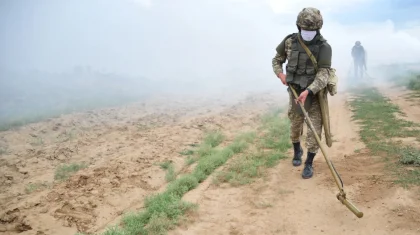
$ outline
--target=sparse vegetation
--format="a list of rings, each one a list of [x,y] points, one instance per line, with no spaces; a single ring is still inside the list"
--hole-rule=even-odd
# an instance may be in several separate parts
[[[203,144],[199,146],[197,151],[198,155],[198,157],[201,157],[206,156],[216,151],[215,150],[211,145],[210,145],[206,143],[203,143]]]
[[[392,163],[397,162],[401,166],[418,166],[419,162],[420,150],[409,146],[404,146],[391,139],[401,137],[411,137],[420,138],[419,124],[403,120],[395,115],[402,114],[399,108],[384,97],[374,88],[367,88],[355,92],[357,96],[351,103],[354,113],[354,118],[360,122],[361,126],[360,136],[363,141],[373,154],[384,154]],[[415,184],[420,185],[420,169],[417,167],[408,169],[403,167],[396,168],[399,178],[398,182],[405,184]]]
[[[400,73],[392,77],[392,78],[389,80],[398,85],[406,87],[408,89],[415,91],[420,91],[420,72],[418,71],[407,71],[409,72],[401,73]]]
[[[235,153],[239,153],[243,151],[244,149],[248,147],[248,142],[247,142],[244,140],[239,140],[241,141],[237,141],[233,142],[230,146],[230,149]]]
[[[25,192],[29,194],[35,191],[37,191],[41,189],[48,188],[49,186],[48,182],[37,182],[35,183],[29,183],[25,188]]]
[[[225,137],[219,132],[210,132],[205,137],[203,142],[199,147],[200,151],[197,152],[197,165],[192,173],[183,175],[169,183],[165,191],[147,198],[145,202],[143,211],[136,213],[127,214],[122,221],[122,227],[113,227],[106,231],[104,235],[140,234],[166,234],[167,230],[178,224],[180,220],[186,212],[196,208],[196,205],[182,201],[182,196],[189,191],[197,187],[199,183],[203,181],[218,167],[224,164],[234,153],[230,148],[230,146],[220,149],[216,147],[221,144]],[[165,162],[160,165],[164,169],[170,169],[172,164]]]
[[[401,163],[404,164],[409,165],[420,166],[420,156],[419,151],[413,148],[407,148],[403,150],[401,159],[400,160]]]
[[[186,149],[188,150],[184,150],[179,153],[182,155],[189,156],[194,154],[194,151],[190,149]]]
[[[185,164],[187,165],[191,165],[197,162],[199,158],[209,155],[216,152],[216,151],[215,147],[219,145],[224,139],[225,137],[219,132],[209,132],[211,133],[207,134],[204,140],[200,145],[195,145],[191,147],[195,147],[198,149],[190,150],[192,154],[186,155],[188,156],[185,160]]]
[[[160,165],[162,169],[166,170],[166,173],[165,178],[167,182],[170,182],[176,179],[176,174],[174,166],[172,162],[170,161],[166,161],[160,164]]]
[[[250,143],[256,138],[256,133],[254,132],[246,132],[241,134],[235,138],[235,141],[244,141]]]
[[[171,162],[167,161],[160,164],[161,168],[167,171],[167,179],[170,183],[164,192],[146,198],[144,205],[144,210],[128,214],[123,217],[121,225],[109,228],[104,235],[143,234],[166,234],[168,230],[172,228],[178,224],[188,211],[194,210],[197,206],[193,204],[182,201],[182,197],[189,191],[195,188],[202,182],[208,178],[217,168],[223,165],[235,154],[241,154],[255,141],[256,133],[251,132],[242,134],[235,138],[233,142],[223,148],[217,147],[226,139],[220,131],[207,133],[200,145],[193,145],[197,148],[193,150],[185,150],[184,155],[188,156],[185,162],[189,165],[196,162],[196,165],[191,173],[185,174],[175,179],[175,177],[169,177],[172,181],[168,180],[168,175],[173,166]],[[235,160],[229,169],[233,172],[238,175],[238,181],[244,181],[258,175],[263,167],[270,167],[275,165],[278,160],[285,157],[283,153],[291,145],[283,142],[288,140],[288,122],[278,117],[279,109],[262,118],[262,139],[256,143],[259,148],[257,154],[247,154],[247,160],[239,159]]]
[[[182,155],[187,156],[187,158],[185,160],[185,164],[187,165],[191,165],[196,162],[196,157],[193,155],[197,152],[194,150],[190,149],[186,149],[179,153]],[[195,145],[191,147],[196,147]]]
[[[221,132],[217,131],[213,132],[210,132],[205,136],[204,141],[204,145],[211,146],[209,147],[213,148],[217,146],[221,143],[222,143],[225,138],[223,134]]]
[[[160,166],[163,170],[167,170],[172,164],[172,162],[170,161],[166,161],[164,162],[159,164]]]
[[[406,77],[400,77],[399,81],[401,82],[399,83],[405,86],[409,89],[411,90],[415,90],[419,91],[420,89],[420,76],[418,72],[416,73],[409,73],[411,74],[404,76]]]
[[[280,159],[286,158],[285,152],[291,147],[289,139],[289,123],[288,119],[279,117],[279,114],[283,111],[280,109],[275,109],[262,117],[262,125],[260,129],[261,135],[258,140],[253,146],[253,151],[242,155],[233,160],[224,170],[217,173],[212,182],[216,184],[227,182],[233,185],[241,185],[250,183],[254,179],[263,175],[264,169],[275,166]],[[240,149],[238,146],[243,146],[254,142],[255,133],[247,134],[248,138],[238,138],[231,146],[233,150]]]
[[[419,75],[415,76],[416,77],[410,79],[408,83],[407,87],[412,90],[420,90],[420,75]]]
[[[217,168],[225,163],[230,157],[234,155],[234,152],[228,147],[227,147],[223,149],[205,156],[199,158],[197,165],[194,170],[192,174],[199,181],[197,182],[202,182]]]
[[[196,158],[192,156],[188,156],[185,161],[186,166],[187,165],[191,165],[196,162]]]
[[[188,157],[184,160],[186,165],[191,165],[195,163],[199,158],[210,154],[216,151],[215,147],[222,143],[225,138],[223,134],[218,131],[214,131],[212,132],[208,132],[205,137],[202,143],[200,144],[190,144],[190,146],[194,149],[188,149],[181,152],[182,153],[179,153]]]
[[[73,163],[68,165],[63,165],[58,168],[55,173],[54,179],[60,181],[68,179],[71,175],[82,169],[86,168],[88,166],[84,163],[79,164],[77,163]]]
[[[248,148],[249,144],[253,142],[256,136],[256,133],[254,132],[246,132],[248,133],[243,133],[236,137],[232,144],[229,146],[231,150],[235,153],[241,153],[244,149]]]

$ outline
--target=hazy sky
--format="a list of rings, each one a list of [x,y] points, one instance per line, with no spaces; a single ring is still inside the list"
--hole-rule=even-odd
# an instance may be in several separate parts
[[[324,27],[321,32],[333,47],[333,66],[339,69],[339,74],[346,74],[351,62],[350,51],[356,40],[360,40],[368,52],[368,65],[384,63],[409,62],[420,61],[420,21],[416,19],[420,10],[420,1],[416,0],[318,0],[215,0],[209,1],[197,0],[0,0],[0,67],[11,69],[38,69],[48,71],[64,71],[78,65],[88,65],[95,69],[146,77],[150,79],[173,80],[235,82],[239,84],[249,80],[274,81],[271,63],[277,45],[287,35],[297,31],[295,24],[297,14],[303,7],[312,6],[319,8],[324,16]]]

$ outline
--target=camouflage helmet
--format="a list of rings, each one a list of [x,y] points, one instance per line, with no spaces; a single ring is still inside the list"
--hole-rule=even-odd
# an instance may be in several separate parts
[[[306,7],[308,8],[305,8],[299,13],[297,18],[296,25],[302,29],[307,30],[318,30],[322,28],[323,24],[323,19],[321,14],[319,10],[315,8],[310,7]]]

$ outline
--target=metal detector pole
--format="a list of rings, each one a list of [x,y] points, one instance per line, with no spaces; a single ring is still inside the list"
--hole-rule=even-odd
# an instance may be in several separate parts
[[[321,141],[315,130],[315,129],[303,105],[299,102],[298,102],[301,108],[303,113],[305,116],[305,121],[309,127],[312,131],[327,163],[331,173],[332,174],[337,186],[338,187],[340,192],[337,195],[337,199],[359,218],[363,218],[363,212],[362,212],[355,207],[351,202],[346,199],[346,195],[343,188],[343,184],[341,180],[332,163],[327,156],[327,154],[324,146],[322,144],[321,146]],[[293,93],[294,96],[297,100],[298,96],[296,92],[293,87],[289,86],[289,87]]]

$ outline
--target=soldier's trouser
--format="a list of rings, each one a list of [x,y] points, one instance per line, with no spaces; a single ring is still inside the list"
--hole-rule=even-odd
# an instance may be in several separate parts
[[[356,78],[363,78],[363,63],[359,61],[355,60],[357,61],[354,61],[354,69],[355,73],[354,73]]]
[[[291,91],[289,91],[289,101],[288,116],[291,122],[290,132],[290,136],[292,143],[296,143],[300,141],[301,134],[303,130],[304,120],[304,115],[299,113],[296,109],[292,104],[295,100]],[[321,110],[318,98],[316,95],[311,99],[313,99],[312,103],[310,107],[307,111],[310,119],[315,129],[315,130],[321,140],[322,126],[322,117]],[[319,149],[319,146],[313,133],[308,126],[307,131],[306,147],[310,153],[317,153]]]

